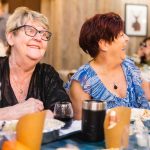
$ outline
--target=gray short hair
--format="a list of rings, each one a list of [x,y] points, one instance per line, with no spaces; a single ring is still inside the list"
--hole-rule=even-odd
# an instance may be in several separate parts
[[[26,7],[20,7],[16,8],[13,14],[9,16],[6,26],[6,33],[9,32],[10,32],[16,28],[20,26],[25,24],[27,22],[25,21],[31,20],[35,20],[40,23],[44,25],[48,30],[49,28],[48,21],[47,17],[46,17],[42,14],[38,12],[32,10]]]
[[[47,17],[40,13],[32,10],[26,7],[20,7],[16,8],[13,14],[9,16],[9,17],[6,24],[6,33],[8,33],[12,31],[16,28],[20,26],[25,25],[26,22],[30,20],[33,21],[39,22],[42,25],[48,30],[49,28],[48,20]],[[9,46],[7,52],[6,51],[7,55],[10,55],[11,51],[11,46]]]

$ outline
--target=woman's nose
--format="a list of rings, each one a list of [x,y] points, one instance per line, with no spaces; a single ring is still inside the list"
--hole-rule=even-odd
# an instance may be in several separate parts
[[[125,33],[124,36],[126,41],[129,41],[129,35],[128,37]]]
[[[34,39],[38,40],[38,41],[42,40],[41,37],[42,36],[38,31],[37,33],[34,37]]]

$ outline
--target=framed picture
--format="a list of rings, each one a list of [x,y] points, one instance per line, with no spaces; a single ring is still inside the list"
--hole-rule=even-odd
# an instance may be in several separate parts
[[[147,5],[137,4],[126,4],[125,7],[125,33],[130,36],[145,36],[147,35],[147,31],[148,21],[147,23],[148,17],[148,9]]]

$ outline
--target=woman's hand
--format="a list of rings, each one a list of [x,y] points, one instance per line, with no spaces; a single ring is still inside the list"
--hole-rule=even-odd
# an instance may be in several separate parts
[[[32,113],[36,112],[41,111],[44,109],[43,102],[37,99],[33,98],[29,98],[28,100],[22,103],[17,104],[13,106],[9,107],[9,111],[12,115],[11,114],[10,119],[18,119],[22,116],[26,114]]]
[[[43,102],[37,99],[33,98],[29,98],[28,100],[22,103],[18,104],[18,109],[20,106],[23,111],[27,111],[32,113],[33,112],[40,111],[44,109]]]
[[[54,117],[54,115],[52,111],[51,110],[47,110],[46,113],[46,119],[49,119]]]

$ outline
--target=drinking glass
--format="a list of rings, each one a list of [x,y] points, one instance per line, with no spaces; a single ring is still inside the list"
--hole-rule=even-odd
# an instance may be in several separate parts
[[[59,120],[65,122],[65,124],[64,128],[66,128],[70,127],[71,123],[72,125],[73,114],[73,110],[72,106],[70,102],[62,101],[63,102],[58,102],[55,104],[54,111],[54,118]]]

